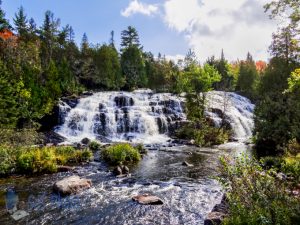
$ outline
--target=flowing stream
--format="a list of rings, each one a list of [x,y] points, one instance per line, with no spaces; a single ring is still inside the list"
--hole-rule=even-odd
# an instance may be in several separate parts
[[[56,128],[57,132],[67,138],[68,142],[78,142],[83,138],[117,141],[143,142],[151,149],[139,164],[130,168],[132,177],[119,179],[112,175],[111,170],[103,161],[99,160],[76,168],[75,172],[67,172],[35,177],[15,177],[7,179],[0,179],[0,224],[105,224],[109,225],[166,224],[203,224],[206,215],[221,198],[222,194],[221,188],[214,179],[217,174],[218,158],[223,154],[234,154],[231,152],[244,151],[248,147],[242,142],[251,137],[251,130],[253,125],[252,114],[254,107],[248,99],[233,93],[217,92],[208,93],[207,114],[218,127],[225,117],[234,130],[234,135],[238,142],[227,144],[213,148],[173,145],[167,135],[187,120],[183,108],[185,98],[170,94],[155,94],[145,90],[133,92],[101,92],[81,99],[75,107],[62,102],[60,107],[63,124]],[[93,187],[75,196],[62,198],[52,193],[52,186],[55,181],[74,174],[93,180]],[[16,222],[6,210],[7,190],[12,190],[15,196],[17,209],[26,211],[28,215]],[[132,196],[144,193],[153,194],[161,198],[165,203],[161,206],[142,206],[130,200]],[[182,165],[183,160],[192,163],[193,167],[186,167]]]

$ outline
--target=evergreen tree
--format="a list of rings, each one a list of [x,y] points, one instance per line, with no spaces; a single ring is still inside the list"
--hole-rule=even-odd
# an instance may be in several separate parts
[[[89,49],[89,45],[88,38],[86,34],[87,33],[84,33],[82,38],[81,45],[81,51],[83,55],[86,54],[88,54]]]
[[[127,48],[135,46],[135,47],[140,48],[140,45],[138,33],[136,29],[134,27],[130,26],[126,29],[128,30],[123,30],[121,33],[121,45],[122,49],[127,49]]]
[[[114,35],[114,31],[111,31],[110,35],[111,33],[111,36],[109,42],[109,44],[110,46],[115,48],[115,44]]]
[[[0,60],[0,113],[0,128],[13,128],[15,127],[19,117],[19,113],[18,108],[16,96],[16,88],[14,84],[13,85],[14,80],[11,79],[11,75],[4,63]]]
[[[254,99],[256,96],[256,87],[258,79],[258,72],[257,72],[255,63],[250,53],[249,54],[248,52],[246,61],[242,61],[240,64],[239,69],[238,79],[237,81],[236,90],[249,98]]]
[[[50,62],[52,59],[53,50],[54,50],[57,39],[58,32],[58,28],[60,24],[60,20],[54,18],[54,14],[50,11],[46,11],[44,21],[40,33],[40,37],[42,41],[41,52],[41,56],[42,64],[45,69],[49,66]]]
[[[28,21],[24,11],[24,8],[21,6],[19,9],[18,13],[15,14],[15,18],[13,19],[15,26],[15,28],[19,36],[22,38],[26,36],[28,32]]]
[[[5,29],[11,29],[11,26],[8,21],[5,17],[5,14],[1,7],[2,3],[2,0],[0,0],[0,31],[4,30]]]
[[[95,50],[94,59],[95,64],[96,68],[95,83],[96,83],[100,85],[106,89],[112,90],[116,90],[120,89],[123,85],[123,82],[120,62],[118,57],[118,53],[117,51],[113,46],[109,45],[102,45],[99,49]]]
[[[130,90],[140,87],[144,87],[146,86],[148,81],[146,76],[145,69],[145,65],[143,57],[140,49],[136,45],[132,45],[124,50],[121,56],[121,63],[122,71],[126,81],[126,88]]]

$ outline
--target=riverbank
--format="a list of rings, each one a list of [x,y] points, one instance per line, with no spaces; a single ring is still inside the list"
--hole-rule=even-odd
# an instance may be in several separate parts
[[[207,214],[221,198],[221,189],[217,182],[209,177],[217,175],[216,168],[218,164],[218,159],[224,150],[217,149],[201,148],[190,146],[177,146],[173,147],[164,147],[165,151],[155,150],[149,150],[139,164],[130,167],[131,177],[116,178],[111,169],[104,161],[92,162],[83,166],[75,167],[73,171],[44,175],[36,177],[22,177],[15,179],[1,180],[1,190],[5,190],[10,187],[14,187],[20,202],[26,203],[24,209],[29,215],[16,223],[5,210],[1,211],[0,224],[21,224],[25,221],[32,223],[50,223],[54,219],[62,224],[72,221],[77,224],[84,222],[88,224],[97,221],[103,224],[119,224],[125,221],[129,224],[146,223],[155,223],[178,224],[185,223],[198,224],[203,222]],[[75,196],[69,196],[59,200],[58,195],[53,195],[52,187],[55,182],[72,175],[92,180],[93,187]],[[152,194],[162,199],[164,203],[162,206],[142,206],[132,201],[132,197],[144,193]],[[5,193],[2,193],[2,209],[5,209]],[[194,165],[190,167],[181,164],[185,161]]]

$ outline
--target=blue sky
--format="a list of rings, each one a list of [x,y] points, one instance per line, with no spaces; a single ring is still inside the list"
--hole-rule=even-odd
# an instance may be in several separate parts
[[[22,4],[28,17],[33,17],[38,25],[42,24],[45,10],[51,10],[61,21],[62,25],[70,24],[74,29],[77,43],[80,43],[83,33],[86,32],[90,42],[100,44],[108,41],[111,30],[115,30],[115,38],[118,45],[120,41],[120,33],[129,25],[136,27],[140,36],[140,40],[146,51],[152,51],[155,55],[159,52],[171,58],[182,57],[190,48],[194,49],[197,55],[202,62],[209,56],[214,55],[218,56],[223,48],[228,59],[233,60],[238,58],[242,59],[249,50],[256,59],[268,59],[267,48],[271,41],[271,35],[275,30],[275,24],[269,20],[263,11],[264,0],[194,0],[41,0],[3,0],[2,8],[5,10],[7,18],[11,21],[15,13]]]

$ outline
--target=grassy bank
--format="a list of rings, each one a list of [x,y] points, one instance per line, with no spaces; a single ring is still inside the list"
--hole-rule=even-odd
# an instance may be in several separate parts
[[[57,172],[58,165],[66,165],[83,162],[89,160],[92,156],[92,152],[87,149],[85,150],[76,150],[75,148],[68,146],[64,146],[54,147],[56,146],[38,148],[40,147],[28,147],[14,146],[3,144],[0,147],[0,176],[6,176],[10,174],[16,173],[21,174],[31,174],[52,173]]]

